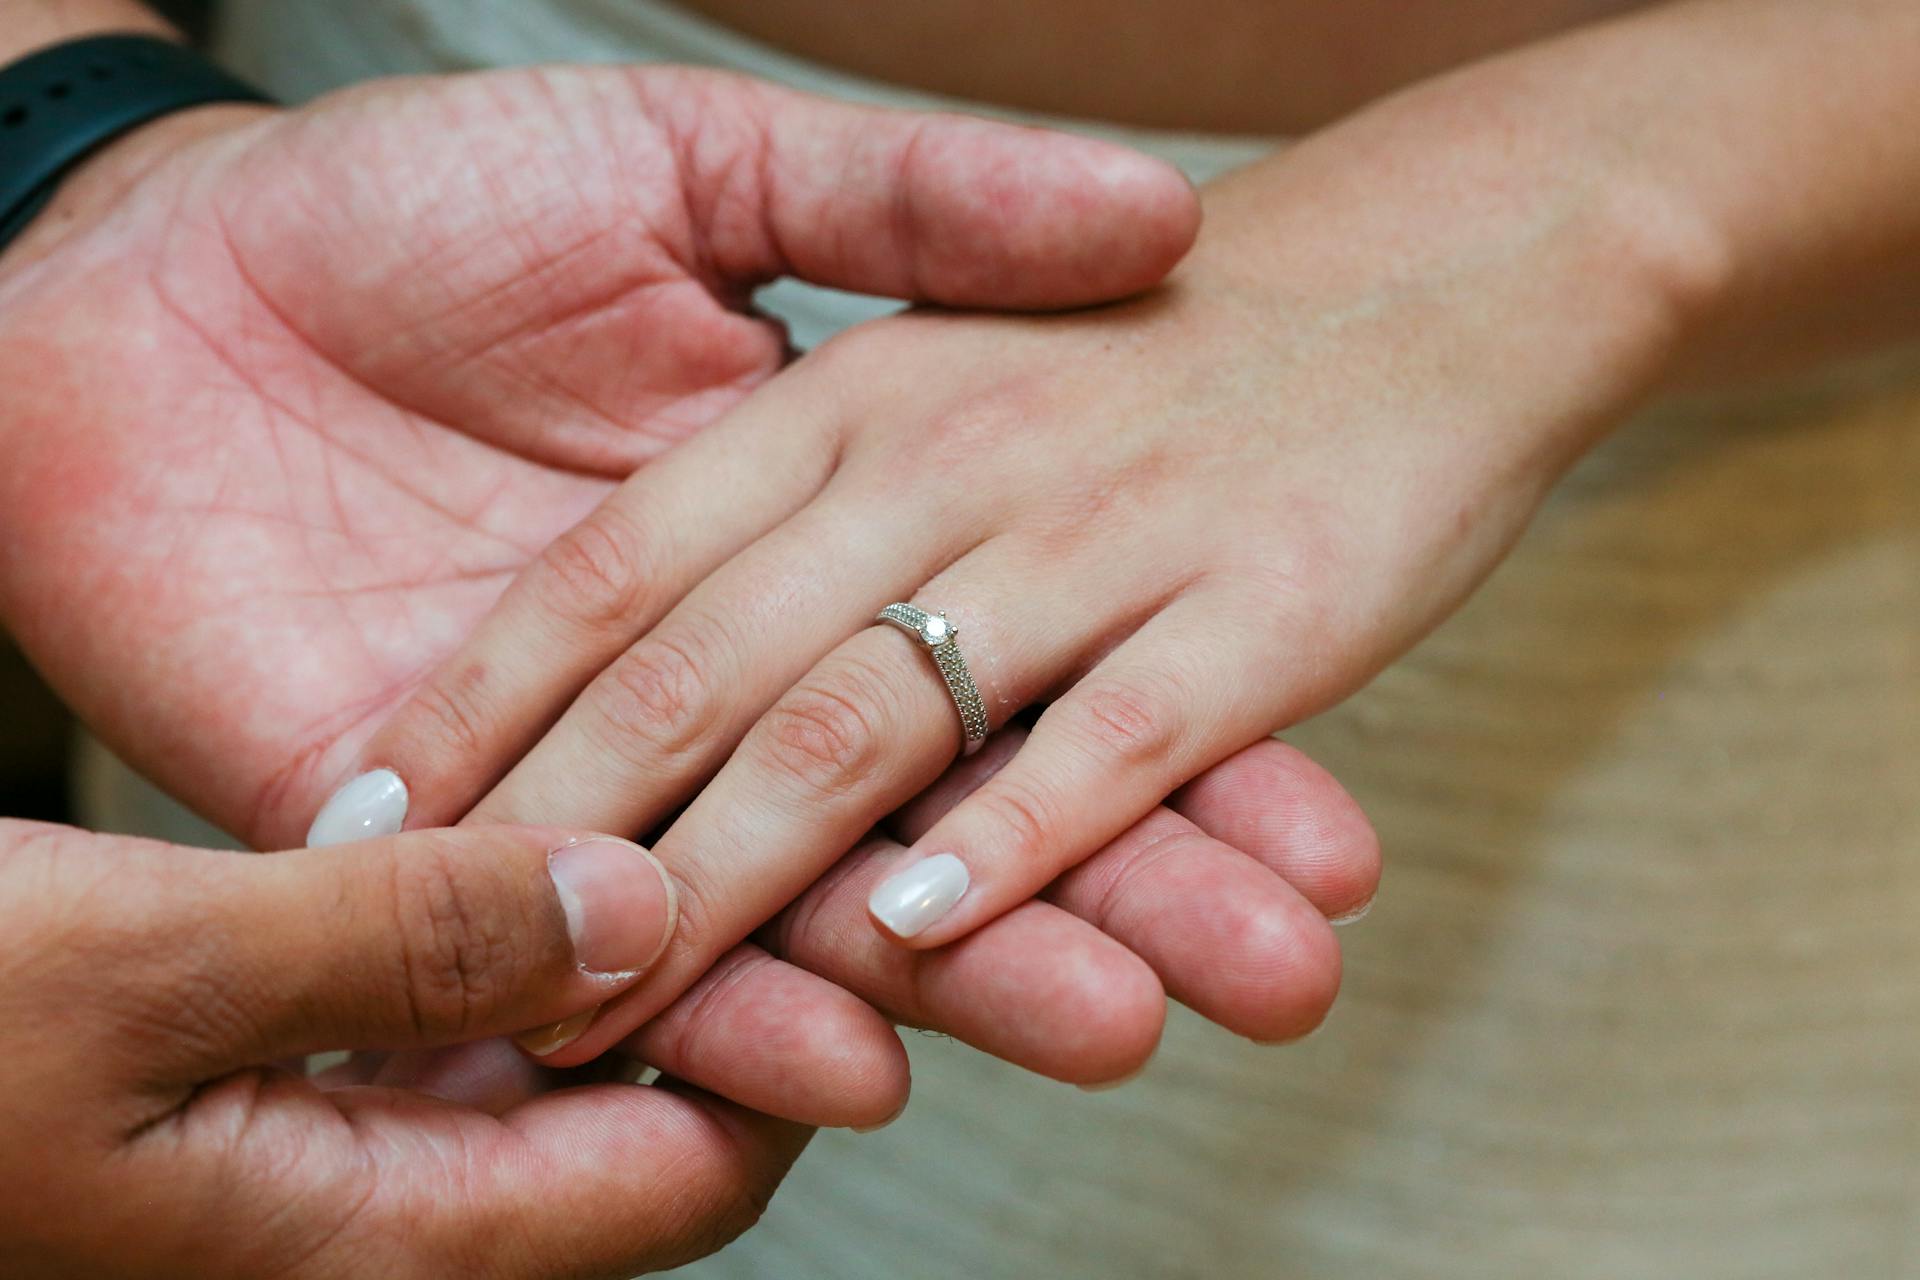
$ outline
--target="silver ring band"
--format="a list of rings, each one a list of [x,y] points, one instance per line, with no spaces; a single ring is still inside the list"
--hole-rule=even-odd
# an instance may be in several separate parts
[[[931,614],[908,603],[895,603],[885,607],[876,616],[875,621],[889,624],[917,639],[932,657],[958,711],[965,738],[965,750],[971,752],[983,742],[989,731],[988,720],[982,699],[957,643],[958,630],[943,613]]]

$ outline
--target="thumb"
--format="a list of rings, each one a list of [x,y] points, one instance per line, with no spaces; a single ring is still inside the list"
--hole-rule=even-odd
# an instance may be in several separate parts
[[[235,857],[222,874],[200,880],[202,944],[196,956],[227,993],[244,1043],[213,1046],[229,1060],[208,1065],[226,1069],[326,1049],[401,1048],[454,1043],[546,1026],[591,1009],[633,982],[663,952],[678,922],[674,882],[650,853],[624,840],[521,826],[413,832],[286,857]]]
[[[956,306],[1037,309],[1104,303],[1157,284],[1191,247],[1201,218],[1197,196],[1177,168],[1126,148],[1077,136],[960,116],[860,107],[710,72],[680,72],[700,83],[676,87],[669,76],[650,69],[648,92],[663,94],[659,114],[681,138],[689,200],[720,271],[734,278],[760,280],[788,273],[830,287]],[[719,91],[741,95],[743,111],[688,110]]]

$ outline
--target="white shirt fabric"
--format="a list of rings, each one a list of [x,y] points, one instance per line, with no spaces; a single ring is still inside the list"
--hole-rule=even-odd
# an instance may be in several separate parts
[[[1374,914],[1346,932],[1346,990],[1326,1029],[1290,1049],[1248,1046],[1178,1010],[1149,1072],[1126,1089],[1092,1096],[1027,1075],[947,1040],[909,1035],[916,1091],[907,1116],[880,1134],[822,1134],[754,1234],[684,1274],[706,1278],[1243,1277],[1892,1277],[1920,1274],[1920,776],[1920,383],[1911,360],[1890,360],[1786,390],[1662,408],[1631,424],[1574,471],[1513,557],[1465,610],[1357,698],[1288,735],[1346,780],[1382,830],[1389,870]],[[682,61],[730,67],[847,98],[907,105],[935,100],[796,60],[649,0],[235,0],[223,44],[238,69],[295,98],[369,75],[568,59]],[[780,285],[767,299],[806,344],[877,311],[871,301]],[[1262,152],[1262,143],[1109,130],[1207,177]]]

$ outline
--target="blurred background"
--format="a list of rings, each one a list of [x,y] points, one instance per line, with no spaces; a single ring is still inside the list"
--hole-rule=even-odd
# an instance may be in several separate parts
[[[51,821],[70,821],[67,781],[71,741],[71,722],[63,707],[40,682],[11,643],[0,638],[0,706],[7,708],[0,720],[0,815]]]

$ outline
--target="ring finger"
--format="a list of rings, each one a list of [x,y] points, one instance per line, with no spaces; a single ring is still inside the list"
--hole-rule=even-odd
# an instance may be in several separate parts
[[[843,643],[788,690],[747,733],[729,760],[652,847],[679,882],[682,924],[666,955],[648,978],[610,1005],[591,1031],[554,1061],[583,1061],[650,1016],[727,948],[783,908],[889,813],[937,778],[962,746],[961,718],[929,655],[894,629],[870,625]],[[997,539],[969,554],[920,592],[921,603],[993,601],[992,612],[951,608],[959,643],[973,666],[990,722],[994,725],[1072,675],[1158,602],[1136,602],[1074,560],[1038,570],[1042,559],[1014,539]]]
[[[591,828],[634,833],[653,828],[715,772],[748,728],[814,665],[870,619],[889,594],[923,580],[958,553],[950,534],[893,520],[835,496],[830,489],[820,500],[740,553],[700,585],[597,675],[549,732],[470,813],[470,822],[517,822],[522,814],[563,812]],[[846,548],[823,563],[822,546]]]

